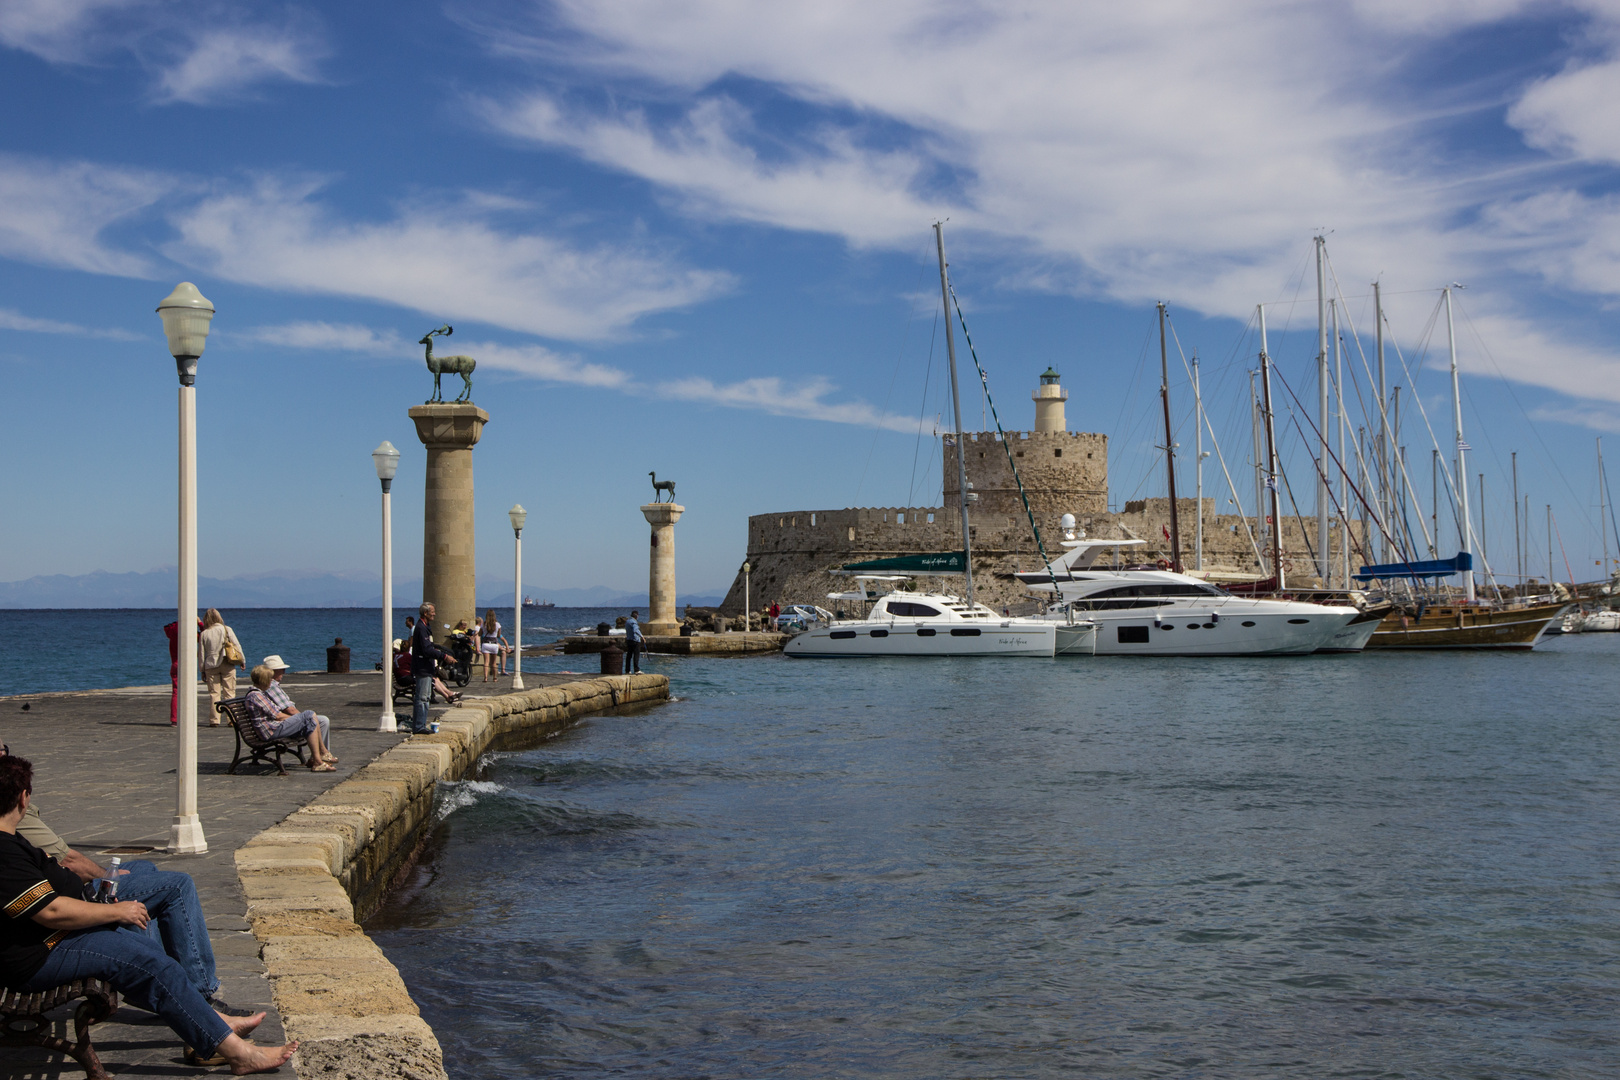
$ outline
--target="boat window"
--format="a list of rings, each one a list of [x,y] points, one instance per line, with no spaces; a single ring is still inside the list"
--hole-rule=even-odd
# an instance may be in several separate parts
[[[889,631],[885,629],[872,629],[869,633],[872,638],[883,638],[889,636]]]
[[[937,632],[934,628],[922,627],[916,631],[918,637],[929,637],[936,636]]]
[[[1309,622],[1309,620],[1304,618],[1288,619],[1289,624],[1305,624]]]
[[[981,631],[978,627],[966,628],[957,627],[959,628],[952,628],[950,632],[952,636],[981,636]]]
[[[1168,599],[1160,599],[1140,598],[1136,599],[1076,600],[1071,604],[1075,610],[1119,610],[1156,607],[1172,605],[1175,601]]]
[[[1117,626],[1117,641],[1122,644],[1149,643],[1149,628],[1145,625],[1138,626]]]
[[[1257,624],[1252,621],[1244,621],[1240,624],[1244,627],[1253,627]]]
[[[1145,583],[1119,586],[1090,594],[1091,598],[1134,596],[1198,596],[1221,595],[1220,591],[1210,586],[1194,583],[1168,582],[1170,583]]]
[[[890,615],[909,617],[937,617],[942,613],[935,608],[928,605],[913,602],[889,601],[887,605],[887,610]]]
[[[855,631],[851,630],[840,630],[836,631],[832,631],[829,636],[834,639],[851,639],[857,636]]]

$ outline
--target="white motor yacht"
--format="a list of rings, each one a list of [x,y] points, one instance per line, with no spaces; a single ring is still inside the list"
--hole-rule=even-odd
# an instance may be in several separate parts
[[[1095,655],[1305,655],[1324,648],[1344,649],[1353,624],[1366,620],[1359,609],[1300,602],[1236,597],[1194,577],[1164,569],[1141,567],[1108,568],[1095,565],[1103,550],[1143,545],[1141,540],[1068,540],[1063,543],[1069,550],[1043,570],[1015,575],[1033,592],[1053,599],[1045,614],[1034,618],[1060,622],[1082,618],[1097,623]]]
[[[782,651],[789,657],[964,656],[1024,656],[1051,657],[1059,653],[1061,635],[1065,652],[1086,652],[1088,623],[1076,626],[1065,620],[1003,617],[982,604],[969,604],[957,596],[896,590],[879,595],[866,589],[866,582],[894,584],[909,578],[883,575],[856,576],[857,591],[829,594],[830,599],[846,604],[872,605],[870,612],[860,619],[837,619],[828,626],[810,629],[787,640]],[[1092,627],[1089,640],[1096,640]]]

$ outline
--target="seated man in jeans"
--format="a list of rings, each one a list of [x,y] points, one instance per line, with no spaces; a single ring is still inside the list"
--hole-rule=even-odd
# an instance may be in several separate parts
[[[298,1044],[259,1048],[247,1040],[266,1014],[233,1019],[210,1007],[177,964],[143,933],[151,918],[143,902],[91,903],[75,897],[81,881],[16,832],[29,806],[33,771],[27,760],[9,755],[0,759],[0,874],[0,984],[23,993],[36,993],[89,977],[106,981],[131,1004],[156,1013],[188,1044],[187,1063],[209,1062],[217,1054],[238,1075],[275,1069],[290,1059]]]
[[[217,1011],[234,1016],[249,1015],[245,1010],[234,1009],[218,998],[219,981],[216,972],[216,963],[200,901],[192,878],[186,873],[160,870],[148,860],[125,863],[118,876],[119,900],[143,902],[151,918],[144,932],[161,946],[166,954],[179,963],[192,985]],[[15,832],[45,853],[88,886],[107,875],[105,869],[72,848],[43,821],[32,798]],[[0,743],[0,761],[9,755],[9,747]],[[81,895],[88,899],[88,888]]]

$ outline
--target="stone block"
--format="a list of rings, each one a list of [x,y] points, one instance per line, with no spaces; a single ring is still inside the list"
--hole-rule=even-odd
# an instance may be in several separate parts
[[[362,934],[362,929],[353,919],[324,911],[284,911],[264,914],[249,918],[254,936],[267,946],[297,939],[335,940]]]
[[[235,851],[235,862],[239,872],[253,870],[313,868],[330,874],[334,868],[328,861],[330,850],[320,845],[304,844],[252,844]]]
[[[429,1026],[416,1015],[381,1015],[361,1018],[313,1016],[287,1022],[288,1036],[300,1040],[300,1049],[295,1060],[299,1076],[319,1076],[327,1080],[445,1080],[441,1047]]]
[[[290,1027],[294,1017],[314,1015],[364,1017],[376,1014],[417,1014],[417,1008],[396,971],[358,970],[344,970],[340,962],[333,960],[333,971],[329,973],[279,976],[274,969],[269,973],[274,985],[274,1002]]]

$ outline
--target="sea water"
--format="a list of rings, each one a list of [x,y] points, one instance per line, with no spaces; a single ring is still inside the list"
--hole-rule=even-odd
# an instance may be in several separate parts
[[[1620,1054],[1620,711],[1613,702],[1620,634],[1563,637],[1526,654],[1389,653],[1268,659],[841,660],[650,658],[678,700],[631,715],[594,718],[536,749],[491,755],[477,778],[441,787],[438,822],[417,872],[366,927],[395,963],[442,1043],[451,1077],[1335,1077],[1611,1077]]]
[[[46,610],[0,609],[0,696],[19,694],[168,684],[170,661],[164,627],[175,620],[174,609]],[[327,669],[327,648],[340,640],[351,649],[351,670],[373,670],[383,654],[381,608],[223,609],[222,616],[243,645],[248,669],[270,654],[280,655],[295,671]],[[629,609],[559,608],[524,611],[524,646],[554,641],[565,632],[627,614]],[[392,624],[393,638],[407,637],[404,619],[417,613],[414,607],[395,609]],[[513,641],[512,607],[494,608],[508,642]]]

